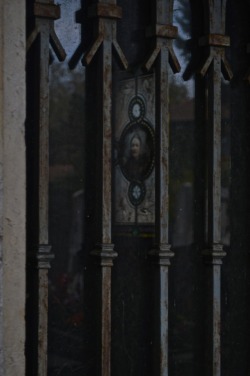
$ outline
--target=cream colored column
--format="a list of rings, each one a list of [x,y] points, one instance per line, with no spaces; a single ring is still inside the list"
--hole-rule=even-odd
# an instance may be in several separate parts
[[[0,376],[25,376],[25,358],[24,354],[25,334],[25,224],[25,200],[25,143],[24,136],[25,108],[25,0],[0,0],[0,7],[0,297],[0,349]]]

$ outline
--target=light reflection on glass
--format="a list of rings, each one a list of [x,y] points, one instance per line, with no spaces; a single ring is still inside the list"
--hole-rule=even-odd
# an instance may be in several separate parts
[[[49,276],[49,328],[48,375],[83,375],[83,369],[87,366],[83,364],[84,343],[83,326],[83,268],[84,238],[83,234],[84,226],[83,218],[84,174],[84,106],[85,71],[79,61],[74,71],[69,69],[68,62],[81,42],[81,25],[75,22],[75,14],[81,7],[81,0],[63,0],[61,4],[61,18],[55,22],[55,31],[67,54],[66,62],[59,63],[55,57],[50,68],[50,184],[50,198],[49,219],[50,241],[55,257]]]
[[[190,9],[187,1],[180,0],[175,2],[174,11],[173,24],[178,26],[178,37],[174,43],[174,50],[181,66],[181,71],[172,76],[170,86],[170,99],[171,127],[170,131],[171,143],[171,160],[170,183],[171,204],[172,232],[171,237],[173,246],[183,246],[190,245],[193,241],[192,205],[193,197],[194,159],[194,78],[184,82],[183,75],[190,59],[190,54],[188,50],[188,43],[191,38],[190,25]]]
[[[195,229],[194,218],[194,210],[195,180],[196,176],[195,171],[196,135],[194,87],[194,77],[190,77],[186,82],[183,77],[191,58],[189,48],[191,36],[191,13],[189,2],[185,0],[180,0],[174,2],[174,15],[173,24],[178,27],[178,37],[174,42],[174,50],[181,66],[181,72],[171,76],[170,95],[170,237],[172,248],[175,254],[170,271],[170,322],[169,345],[171,350],[169,355],[170,359],[170,371],[173,376],[191,376],[195,375],[195,361],[196,353],[195,344],[197,331],[195,331],[197,296],[196,263],[197,254],[194,253],[194,233]]]
[[[62,17],[55,22],[55,30],[59,38],[63,43],[63,46],[66,51],[67,55],[67,60],[69,60],[78,47],[81,42],[81,24],[76,22],[76,12],[81,9],[81,0],[72,0],[70,1],[64,0],[60,2],[61,16]]]

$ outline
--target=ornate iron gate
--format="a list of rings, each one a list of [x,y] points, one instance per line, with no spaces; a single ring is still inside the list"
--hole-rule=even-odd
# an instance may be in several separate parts
[[[228,56],[231,34],[233,41],[231,52],[237,55],[237,49],[248,32],[246,18],[240,7],[227,0],[210,0],[196,1],[178,0],[132,1],[61,1],[61,7],[50,0],[27,0],[27,80],[28,96],[26,138],[27,142],[28,200],[27,236],[28,240],[27,298],[27,373],[31,375],[132,375],[234,375],[238,366],[230,355],[235,346],[229,327],[236,316],[242,320],[242,336],[238,336],[236,322],[232,332],[237,340],[237,354],[241,354],[240,374],[247,374],[248,342],[243,332],[248,333],[247,304],[248,270],[247,265],[247,232],[237,228],[236,221],[247,224],[247,214],[237,210],[238,202],[230,196],[230,181],[234,195],[248,204],[246,192],[237,192],[238,160],[243,154],[246,167],[248,150],[242,141],[230,137],[230,131],[238,133],[233,119],[239,121],[247,140],[246,121],[248,114],[246,97],[249,90],[238,67],[241,63],[247,69],[248,61],[246,43],[241,55],[230,58],[237,74],[231,89],[226,81],[234,79]],[[241,118],[237,111],[238,102],[230,99],[230,91],[236,90],[237,98],[244,98]],[[241,257],[237,256],[237,242],[242,236]],[[235,292],[232,282],[242,269]],[[239,181],[244,182],[248,174],[242,170]],[[230,254],[223,273],[223,259],[227,260],[227,249]],[[235,315],[237,303],[242,310]],[[50,262],[55,255],[50,273]]]

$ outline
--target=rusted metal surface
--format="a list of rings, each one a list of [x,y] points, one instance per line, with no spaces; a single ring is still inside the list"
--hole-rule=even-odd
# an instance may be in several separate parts
[[[224,77],[228,80],[232,79],[233,74],[231,70],[230,66],[225,56],[225,47],[230,46],[230,38],[225,35],[225,27],[226,5],[226,0],[218,0],[214,2],[213,0],[203,0],[204,4],[206,22],[207,24],[207,28],[205,31],[205,36],[200,39],[200,45],[203,47],[204,43],[210,47],[208,56],[200,72],[203,76],[207,73],[208,69],[213,61],[219,60],[222,65],[223,69],[223,73]]]
[[[42,356],[47,353],[48,346],[47,345],[47,337],[48,315],[48,270],[50,267],[50,261],[55,257],[51,252],[51,246],[45,244],[39,246],[39,250],[37,256],[37,266],[39,270],[39,282],[38,280],[39,288],[39,304],[38,311],[39,309],[38,332],[38,355],[39,353],[38,375],[47,375],[47,356]]]
[[[111,337],[111,268],[113,265],[113,260],[117,255],[114,251],[114,245],[110,244],[102,245],[104,244],[98,246],[92,253],[93,256],[98,257],[101,267],[101,301],[101,365],[101,376],[110,376],[111,372],[111,361],[110,357]]]
[[[96,249],[92,251],[92,255],[98,259],[101,266],[101,324],[100,347],[101,345],[101,376],[110,376],[111,352],[110,346],[111,340],[111,268],[113,264],[113,260],[117,255],[114,251],[114,247],[112,243],[112,236],[111,231],[112,225],[111,202],[111,174],[112,168],[111,164],[112,156],[112,61],[112,50],[115,49],[120,61],[125,69],[128,65],[126,59],[121,50],[116,39],[116,18],[121,16],[121,11],[119,7],[116,7],[116,1],[112,1],[104,4],[101,0],[97,4],[90,8],[90,16],[93,16],[93,8],[94,12],[97,32],[96,39],[89,51],[84,56],[83,60],[86,64],[90,64],[100,47],[102,46],[102,52],[99,56],[101,67],[102,82],[100,83],[101,99],[98,110],[101,114],[100,119],[99,130],[102,138],[101,143],[102,147],[101,156],[101,174],[100,178],[101,202],[99,202],[100,214],[99,220],[101,224],[101,233],[96,234],[97,240],[101,243],[96,245]]]
[[[88,11],[88,16],[90,17],[94,17],[113,18],[122,18],[122,8],[113,4],[106,4],[98,3],[100,4],[96,4],[90,7]]]
[[[59,60],[60,61],[61,61],[65,60],[66,56],[66,55],[65,51],[57,37],[53,27],[53,21],[49,19],[50,17],[46,15],[42,16],[38,16],[36,20],[35,27],[34,29],[29,36],[26,45],[26,49],[29,50],[31,46],[39,35],[45,35],[45,30],[47,35],[48,33],[48,38],[43,38],[47,40],[48,47],[50,42],[56,55]],[[48,12],[51,14],[51,19],[52,17],[53,19],[52,14],[56,15],[55,14],[60,16],[60,8],[57,8],[57,9],[56,13],[55,10]],[[34,5],[34,11],[36,8],[36,2]],[[48,5],[50,8],[52,4],[48,3]],[[40,11],[40,4],[38,8]],[[44,20],[44,18],[48,18],[47,20]]]
[[[155,36],[165,38],[174,39],[177,37],[178,33],[178,28],[172,25],[160,25],[156,24],[156,25],[152,27],[152,26],[148,28],[148,29],[146,32],[146,36]]]
[[[229,65],[225,57],[225,47],[230,45],[230,40],[225,34],[226,1],[220,1],[204,0],[206,22],[205,37],[201,38],[200,45],[206,45],[208,49],[208,56],[200,72],[203,75],[207,74],[208,79],[207,90],[207,105],[208,111],[207,138],[208,142],[207,163],[208,178],[207,180],[208,202],[207,219],[208,217],[207,230],[207,249],[203,252],[205,260],[207,264],[207,323],[206,354],[206,365],[207,375],[214,376],[221,376],[221,268],[222,260],[226,254],[221,243],[221,70],[223,70],[224,78],[228,79],[232,78],[232,73]]]
[[[40,14],[43,13],[43,17],[36,17],[35,28],[28,39],[27,46],[28,49],[40,33],[40,82],[39,103],[39,122],[38,126],[39,132],[39,164],[37,167],[39,171],[39,186],[38,190],[39,194],[39,235],[39,246],[37,254],[38,266],[38,279],[39,283],[38,290],[38,357],[37,361],[38,365],[38,376],[47,376],[47,336],[48,314],[48,269],[50,266],[49,262],[53,256],[50,254],[51,248],[48,244],[48,198],[49,176],[49,161],[48,157],[49,151],[49,42],[52,39],[57,47],[55,51],[62,61],[66,57],[65,53],[53,30],[53,21],[46,17],[47,12],[50,8],[51,16],[55,9],[49,0],[42,4],[38,3],[34,3],[34,9],[39,10]],[[58,7],[56,13],[58,15]]]
[[[172,39],[176,38],[178,29],[172,25],[173,19],[173,0],[157,1],[156,2],[156,14],[155,18],[157,23],[152,27],[152,25],[149,30],[153,30],[152,36],[155,36],[155,46],[154,50],[151,54],[145,65],[146,70],[150,70],[154,64],[159,54],[160,56],[165,50],[167,55],[167,60],[163,62],[167,67],[167,61],[170,60],[171,67],[174,72],[180,72],[180,65],[176,56],[173,49],[172,43]],[[159,58],[162,60],[164,58]],[[165,86],[168,87],[168,84]]]
[[[200,42],[199,40],[201,46],[212,46],[225,47],[229,47],[230,45],[230,37],[228,36],[217,34],[210,34],[210,35],[200,38]]]
[[[146,69],[150,70],[155,64],[156,68],[156,143],[156,160],[155,164],[156,174],[156,248],[149,253],[155,259],[159,269],[156,275],[156,291],[158,291],[158,303],[155,309],[155,317],[157,329],[160,334],[158,338],[156,333],[158,350],[157,355],[155,374],[162,376],[167,376],[169,371],[168,368],[168,268],[170,264],[170,260],[173,255],[169,241],[169,66],[168,61],[172,62],[172,69],[175,73],[181,69],[172,47],[172,39],[177,35],[177,29],[172,25],[173,19],[173,1],[166,0],[164,1],[156,1],[156,5],[155,16],[156,24],[153,29],[155,38],[155,49],[146,63]]]
[[[35,3],[34,6],[34,15],[38,17],[47,18],[49,18],[55,20],[60,18],[60,8],[58,5],[41,3]]]
[[[96,53],[104,42],[105,40],[105,44],[109,49],[113,46],[122,65],[126,70],[128,67],[128,63],[117,41],[116,36],[117,31],[116,24],[116,19],[112,19],[108,20],[106,16],[99,15],[96,20],[97,24],[97,29],[98,33],[94,42],[89,50],[84,54],[83,61],[86,65],[89,65]],[[116,5],[112,3],[110,5]],[[104,80],[104,84],[105,82],[108,80]],[[91,10],[90,13],[91,15]],[[112,50],[111,53],[112,55]]]

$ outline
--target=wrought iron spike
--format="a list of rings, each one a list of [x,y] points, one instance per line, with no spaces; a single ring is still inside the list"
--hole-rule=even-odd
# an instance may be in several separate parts
[[[168,275],[170,263],[170,259],[174,256],[169,243],[169,186],[168,184],[169,164],[169,79],[170,71],[168,61],[174,73],[180,71],[180,65],[174,52],[172,44],[173,40],[177,35],[178,29],[172,25],[173,13],[173,0],[163,0],[155,2],[156,8],[155,13],[156,25],[147,31],[148,35],[155,38],[155,47],[149,58],[145,64],[145,69],[150,70],[154,65],[157,85],[156,100],[156,130],[158,135],[157,139],[156,152],[155,172],[156,180],[156,232],[155,236],[156,240],[156,246],[149,254],[152,258],[152,262],[157,269],[154,282],[157,293],[156,302],[154,309],[154,318],[156,330],[155,335],[157,350],[155,353],[156,358],[154,362],[156,366],[155,373],[160,376],[167,376],[169,371],[168,360],[168,288],[169,282]]]
[[[231,80],[232,76],[232,72],[230,66],[225,57],[225,48],[230,45],[230,41],[229,37],[225,36],[225,24],[226,0],[204,0],[206,10],[205,15],[208,29],[204,30],[206,36],[200,39],[199,46],[205,46],[209,48],[209,54],[200,71],[203,77],[207,73],[207,80],[208,134],[207,173],[208,176],[207,181],[207,248],[203,253],[204,261],[207,265],[207,289],[206,293],[207,313],[207,322],[211,324],[206,326],[206,375],[211,376],[221,376],[221,335],[220,331],[221,321],[221,269],[222,261],[226,254],[221,243],[221,120],[221,72],[223,72],[225,79]]]
[[[199,41],[200,46],[209,46],[209,55],[206,60],[199,72],[202,76],[205,76],[213,60],[219,58],[221,62],[221,71],[223,75],[226,80],[232,80],[233,74],[230,65],[225,56],[225,47],[230,47],[230,38],[225,35],[225,28],[226,6],[226,0],[203,0],[206,12],[205,13],[206,17],[208,18],[207,23],[207,30],[205,30],[205,35]]]
[[[212,56],[214,55],[210,54],[203,65],[202,64],[202,68],[199,71],[200,74],[204,77],[206,74],[212,62],[214,57]]]
[[[26,50],[28,51],[38,36],[42,31],[41,23],[40,20],[45,19],[49,21],[59,19],[60,17],[60,6],[52,3],[43,3],[36,1],[34,4],[34,15],[36,19],[36,24],[34,29],[28,38],[26,45]],[[59,61],[64,61],[66,57],[66,53],[57,36],[54,29],[53,24],[52,26],[50,22],[49,31],[49,38],[51,46],[55,53]]]
[[[93,44],[89,51],[84,54],[82,61],[84,65],[89,65],[91,62],[96,53],[102,44],[104,39],[103,35],[100,34]]]
[[[65,51],[56,34],[54,30],[54,28],[50,28],[50,43],[59,61],[64,61],[66,57],[67,56]]]
[[[214,59],[215,58],[219,58],[221,62],[221,71],[225,79],[225,80],[230,81],[233,77],[233,73],[229,63],[225,57],[225,53],[224,46],[217,47],[212,44],[211,46],[210,44],[210,53],[205,62],[202,66],[198,71],[204,77]]]
[[[54,30],[53,25],[54,20],[60,18],[60,7],[54,4],[49,0],[42,2],[34,1],[34,7],[35,27],[28,39],[27,44],[28,51],[39,35],[40,41],[39,45],[40,51],[40,55],[36,58],[40,59],[40,80],[39,91],[37,100],[38,108],[38,117],[37,132],[39,132],[39,155],[37,168],[39,172],[38,197],[38,241],[40,244],[38,252],[36,256],[38,264],[38,320],[37,333],[38,337],[37,352],[38,359],[37,360],[38,367],[37,376],[47,376],[47,340],[48,314],[47,310],[48,302],[48,270],[50,266],[50,260],[54,257],[50,252],[50,247],[48,244],[48,205],[49,169],[48,151],[49,145],[49,66],[50,54],[49,41],[59,60],[65,60],[66,54]]]
[[[100,129],[100,134],[102,147],[100,150],[100,161],[102,174],[101,178],[100,195],[98,199],[101,210],[99,215],[100,227],[95,239],[102,243],[97,245],[91,253],[100,266],[99,272],[101,279],[101,284],[99,284],[101,313],[100,321],[100,346],[102,349],[100,356],[101,370],[99,375],[106,376],[110,376],[111,370],[111,361],[110,357],[111,349],[110,345],[111,339],[111,272],[114,258],[118,255],[114,251],[114,246],[112,242],[111,190],[112,186],[111,178],[112,144],[112,52],[115,52],[120,62],[126,70],[128,66],[127,61],[116,39],[116,27],[117,19],[121,18],[122,14],[121,8],[116,5],[116,0],[108,2],[98,1],[89,8],[88,16],[93,17],[96,24],[97,33],[95,41],[87,52],[83,55],[83,62],[87,65],[91,64],[94,57],[101,48],[101,52],[98,57],[101,69],[101,82],[99,110],[103,115],[98,125]]]
[[[228,61],[224,55],[222,58],[222,72],[224,77],[227,81],[231,81],[233,77],[233,73],[229,62]]]
[[[169,45],[168,50],[169,48],[169,62],[173,72],[176,73],[180,72],[181,68],[180,64],[177,57],[176,56],[173,48],[172,45]]]
[[[30,48],[32,44],[33,44],[40,32],[40,28],[36,25],[34,29],[31,33],[27,40],[26,45],[26,50],[27,52]]]
[[[178,28],[172,25],[173,15],[173,0],[167,0],[163,1],[156,1],[156,23],[153,27],[149,27],[146,32],[146,36],[153,37],[156,39],[156,44],[154,49],[149,58],[145,62],[144,66],[147,71],[151,70],[156,61],[159,54],[162,49],[168,49],[169,53],[168,59],[171,67],[174,73],[179,72],[181,68],[178,60],[174,52],[172,44],[173,39],[177,38],[178,32]]]
[[[90,48],[84,55],[82,61],[86,65],[90,64],[93,58],[101,46],[104,40],[107,41],[113,45],[115,51],[124,69],[128,69],[128,63],[126,58],[120,46],[117,41],[116,36],[116,31],[113,33],[107,33],[108,27],[105,27],[106,21],[109,20],[110,25],[110,18],[112,21],[112,27],[116,28],[116,23],[118,19],[122,17],[122,9],[116,5],[116,0],[115,3],[105,3],[99,2],[89,7],[88,16],[97,18],[98,26],[98,35],[92,46]]]
[[[121,48],[116,39],[114,40],[113,41],[113,46],[115,50],[115,52],[116,52],[120,62],[125,70],[129,69],[128,68],[128,62]]]
[[[145,65],[145,69],[148,71],[150,71],[155,63],[156,60],[161,50],[161,47],[157,46],[154,50],[152,54],[150,56],[148,60],[146,61]]]

